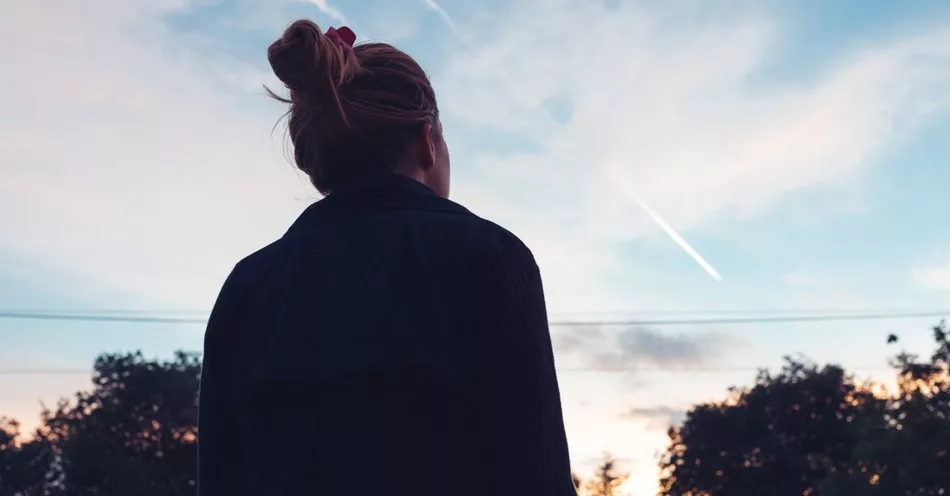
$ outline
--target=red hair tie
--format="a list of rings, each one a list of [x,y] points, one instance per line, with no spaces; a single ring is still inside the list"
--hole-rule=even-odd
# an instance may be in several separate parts
[[[325,34],[328,38],[336,43],[341,45],[344,49],[348,49],[352,50],[354,44],[356,40],[356,35],[351,29],[345,26],[343,26],[338,29],[330,27]]]

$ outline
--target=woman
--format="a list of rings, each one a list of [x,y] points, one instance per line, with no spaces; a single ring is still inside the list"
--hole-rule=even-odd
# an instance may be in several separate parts
[[[448,200],[450,165],[434,93],[424,70],[407,54],[381,42],[353,45],[355,37],[348,28],[322,30],[303,19],[292,24],[267,52],[274,72],[290,91],[289,104],[289,129],[296,164],[325,197],[307,208],[282,238],[238,263],[223,287],[208,324],[200,393],[199,440],[199,495],[235,495],[574,495],[540,275],[531,253],[513,234]]]

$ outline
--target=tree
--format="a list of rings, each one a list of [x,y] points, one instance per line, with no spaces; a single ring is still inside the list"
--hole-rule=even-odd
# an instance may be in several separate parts
[[[196,354],[178,353],[172,361],[148,361],[139,353],[122,355],[103,355],[95,362],[92,392],[78,392],[74,402],[61,402],[55,412],[44,411],[44,422],[51,442],[58,456],[57,477],[50,484],[51,490],[63,496],[95,494],[104,495],[172,496],[196,494],[196,474],[197,393],[201,359]]]
[[[605,453],[594,475],[586,484],[586,496],[620,496],[619,490],[621,485],[629,478],[629,474],[618,472],[616,467],[617,461],[615,457],[609,453]],[[575,484],[579,487],[581,481],[577,480]]]
[[[25,441],[20,436],[19,425],[16,421],[0,417],[0,496],[40,496],[45,494],[46,482],[53,458],[50,443],[40,432],[35,433],[32,439]]]
[[[828,494],[906,495],[910,496],[943,495],[950,486],[950,344],[945,323],[931,329],[937,347],[928,361],[920,361],[918,356],[901,351],[891,362],[898,373],[896,394],[888,398],[883,409],[868,413],[868,419],[862,424],[864,428],[862,442],[854,456],[854,464],[861,470],[839,474],[827,481],[825,488]],[[887,342],[894,343],[899,340],[893,335]]]
[[[919,362],[917,356],[905,353],[898,355],[893,365],[899,369],[898,388],[898,399],[893,412],[889,412],[888,421],[896,435],[898,445],[887,453],[900,454],[898,458],[882,461],[899,470],[885,474],[884,483],[893,477],[896,481],[895,487],[902,495],[911,493],[932,495],[945,494],[950,487],[950,342],[945,322],[931,329],[937,346],[929,361]]]
[[[861,390],[840,367],[830,366],[822,367],[789,359],[784,368],[775,377],[763,370],[752,389],[733,389],[725,402],[699,405],[688,413],[685,424],[668,432],[671,442],[662,464],[665,475],[660,481],[665,494],[680,495],[709,493],[718,495],[759,494],[805,494],[816,489],[815,482],[846,465],[859,438],[853,423],[861,409],[877,400],[868,392]]]
[[[744,494],[901,495],[936,495],[950,485],[950,397],[950,350],[944,325],[934,328],[937,350],[928,362],[919,362],[916,356],[901,352],[891,364],[898,370],[898,391],[891,397],[872,384],[858,384],[838,366],[819,367],[806,361],[789,359],[778,375],[760,372],[753,388],[733,389],[725,401],[695,406],[681,427],[669,429],[670,444],[661,461],[661,495],[715,494],[725,496]],[[896,336],[890,336],[887,342],[897,342]]]

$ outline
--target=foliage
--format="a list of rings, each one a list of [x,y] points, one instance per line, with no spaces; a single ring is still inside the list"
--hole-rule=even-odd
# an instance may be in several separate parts
[[[733,389],[725,401],[694,406],[683,425],[669,430],[669,445],[661,461],[661,495],[688,495],[711,494],[722,496],[746,494],[773,495],[785,494],[836,495],[937,495],[950,485],[950,347],[943,323],[932,330],[937,349],[927,362],[903,352],[891,362],[898,374],[898,392],[890,396],[874,384],[858,384],[838,366],[819,366],[791,358],[777,375],[760,372],[753,388]]]
[[[103,355],[95,362],[92,391],[77,393],[73,402],[61,401],[56,410],[43,412],[44,425],[40,437],[13,452],[17,463],[11,470],[13,474],[0,477],[0,496],[46,494],[61,496],[96,495],[176,496],[195,494],[196,467],[197,397],[200,361],[196,354],[178,353],[172,361],[148,361],[139,353],[122,355]]]
[[[602,458],[595,472],[585,485],[583,480],[577,474],[572,474],[575,487],[578,491],[578,493],[587,496],[620,496],[620,488],[629,477],[629,473],[622,473],[617,470],[617,460],[611,453],[605,453]],[[584,487],[584,491],[580,492],[582,487]]]
[[[823,488],[827,494],[836,494],[898,495],[945,495],[950,487],[950,345],[945,324],[932,328],[936,348],[929,360],[921,361],[918,356],[901,352],[891,363],[898,372],[896,394],[886,399],[884,408],[868,412],[869,421],[863,423],[862,444],[854,454],[852,464],[865,472],[842,474],[828,480]]]
[[[32,439],[23,441],[19,431],[19,424],[13,420],[0,417],[0,496],[39,496],[44,494],[48,474],[53,459],[51,446],[47,439],[40,433],[35,433]]]
[[[933,328],[934,352],[925,359],[902,351],[891,362],[897,374],[897,389],[889,394],[876,384],[858,383],[838,365],[819,366],[802,359],[789,359],[777,374],[760,371],[752,387],[731,389],[725,400],[694,406],[683,425],[669,430],[669,445],[661,461],[661,495],[811,495],[926,496],[943,494],[950,485],[950,347],[945,324]],[[43,413],[43,426],[29,435],[20,434],[17,422],[0,418],[0,496],[174,496],[195,494],[196,467],[197,401],[200,361],[196,354],[179,353],[170,361],[147,360],[140,353],[101,356],[95,363],[92,389]],[[586,483],[574,474],[575,486],[589,496],[616,496],[627,475],[617,471],[615,459],[607,453],[593,476]]]
[[[620,496],[619,490],[621,485],[629,478],[629,474],[622,473],[618,472],[616,467],[617,461],[615,457],[609,453],[605,453],[597,469],[593,478],[589,480],[586,486],[586,496]]]

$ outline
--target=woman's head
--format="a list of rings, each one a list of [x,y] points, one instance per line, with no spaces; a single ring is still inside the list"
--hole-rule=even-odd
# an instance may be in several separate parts
[[[382,172],[397,172],[421,181],[442,196],[447,197],[449,190],[449,156],[443,136],[434,92],[426,74],[410,56],[388,44],[368,43],[353,46],[354,35],[348,28],[330,29],[325,33],[310,20],[298,20],[288,27],[280,38],[268,48],[268,59],[275,74],[290,91],[289,99],[272,96],[290,105],[288,127],[297,166],[308,175],[316,188],[324,195],[359,178]]]

